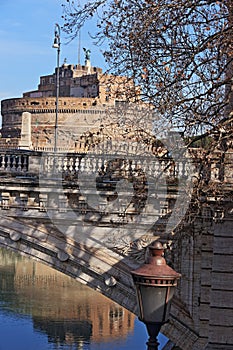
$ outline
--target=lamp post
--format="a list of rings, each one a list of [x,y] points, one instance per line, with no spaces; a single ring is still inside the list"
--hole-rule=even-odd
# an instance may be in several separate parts
[[[60,58],[60,27],[56,22],[55,26],[54,37],[54,42],[52,47],[57,49],[57,60],[56,79],[56,109],[55,124],[54,143],[54,151],[56,154],[57,150],[57,137],[58,119],[58,108],[59,90],[59,68],[60,62],[59,64]]]
[[[171,302],[177,282],[181,275],[168,266],[165,259],[163,258],[164,250],[162,244],[159,242],[153,242],[155,243],[149,246],[149,251],[150,255],[144,265],[131,272],[135,286],[139,311],[139,320],[145,324],[149,335],[149,339],[147,343],[147,350],[158,350],[159,342],[156,340],[162,325],[168,321],[169,317]]]

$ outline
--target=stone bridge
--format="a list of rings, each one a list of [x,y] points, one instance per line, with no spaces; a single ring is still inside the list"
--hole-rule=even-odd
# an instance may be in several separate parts
[[[202,173],[203,185],[201,190],[193,185],[199,165],[198,156],[190,163],[185,156],[179,156],[175,161],[167,154],[158,158],[145,155],[128,157],[108,153],[51,154],[31,151],[0,151],[0,196],[1,204],[0,245],[36,259],[70,276],[100,292],[136,314],[136,301],[130,271],[144,262],[147,245],[158,238],[167,248],[166,252],[167,260],[182,276],[172,307],[170,323],[164,326],[162,332],[170,338],[170,350],[174,343],[183,350],[190,349],[233,349],[232,327],[233,323],[233,289],[232,256],[233,252],[232,221],[233,216],[232,199],[232,152],[228,152],[222,163],[218,153],[214,154]]]

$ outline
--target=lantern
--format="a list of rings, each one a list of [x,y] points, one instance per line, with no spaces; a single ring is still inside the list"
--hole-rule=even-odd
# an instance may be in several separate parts
[[[149,246],[149,252],[150,254],[145,264],[137,269],[131,272],[136,289],[139,314],[139,320],[145,323],[149,335],[149,339],[147,343],[148,347],[148,350],[157,350],[159,344],[157,340],[157,336],[162,325],[168,321],[171,304],[171,302],[177,282],[181,275],[168,266],[163,256],[164,254],[164,248],[160,242],[153,242],[155,243]]]

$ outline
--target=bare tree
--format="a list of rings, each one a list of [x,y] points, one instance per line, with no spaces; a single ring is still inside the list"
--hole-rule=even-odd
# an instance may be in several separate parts
[[[226,189],[222,190],[218,185],[227,181],[224,173],[225,167],[226,152],[232,145],[232,123],[233,109],[232,80],[233,56],[232,44],[233,32],[233,4],[231,0],[216,1],[206,0],[101,0],[88,1],[85,5],[81,6],[74,1],[67,0],[64,10],[64,31],[72,37],[76,36],[83,25],[90,19],[95,16],[97,23],[96,32],[91,34],[98,45],[103,45],[105,58],[109,66],[109,71],[115,75],[123,75],[134,81],[135,87],[140,86],[141,92],[141,99],[153,106],[155,119],[159,130],[166,124],[166,129],[180,130],[184,133],[187,147],[197,147],[191,149],[191,154],[197,169],[194,191],[188,213],[184,221],[188,225],[195,221],[195,216],[202,211],[207,203],[207,193],[216,194],[216,197],[226,196]],[[131,102],[133,95],[138,98],[138,89],[132,89],[128,95]],[[151,144],[156,144],[156,140],[146,136],[147,141]],[[184,188],[188,194],[190,188]],[[182,149],[180,156],[186,151]],[[168,153],[168,157],[174,157]]]
[[[180,127],[187,135],[200,134],[216,127],[221,122],[229,121],[231,117],[232,94],[231,90],[232,80],[232,17],[233,5],[231,0],[220,1],[198,0],[153,1],[149,0],[102,0],[88,1],[83,7],[68,0],[64,8],[64,31],[72,36],[76,36],[82,25],[89,19],[97,15],[98,30],[93,35],[98,44],[104,43],[105,50],[104,55],[109,66],[109,70],[116,75],[126,75],[133,79],[136,85],[140,85],[142,99],[151,103],[160,117],[170,121],[172,126]]]

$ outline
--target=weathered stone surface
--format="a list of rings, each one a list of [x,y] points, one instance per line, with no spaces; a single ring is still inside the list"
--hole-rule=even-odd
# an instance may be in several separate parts
[[[2,159],[1,170],[2,177],[0,187],[1,196],[0,219],[0,245],[15,250],[39,260],[97,290],[133,312],[137,312],[135,293],[131,277],[130,271],[139,266],[146,256],[146,246],[154,239],[160,237],[158,233],[144,236],[141,241],[133,242],[119,242],[115,239],[116,246],[104,246],[100,238],[95,247],[87,245],[90,239],[81,244],[77,238],[79,233],[72,224],[67,232],[61,230],[56,226],[56,222],[63,222],[63,226],[68,225],[64,221],[71,208],[76,214],[76,224],[89,225],[95,237],[105,235],[112,222],[105,217],[99,226],[91,221],[91,216],[101,218],[100,213],[88,212],[84,196],[79,196],[77,183],[73,187],[71,178],[63,182],[58,191],[57,184],[58,178],[44,178],[41,184],[38,180],[39,168],[41,164],[41,153],[17,153],[13,154],[6,153]],[[212,213],[217,212],[219,206],[226,206],[227,215],[216,220],[216,216],[207,220],[199,215],[193,217],[193,221],[187,223],[182,232],[166,237],[162,235],[160,238],[171,248],[167,253],[170,261],[174,268],[182,274],[173,302],[171,313],[171,323],[163,326],[163,331],[171,340],[175,344],[183,350],[232,349],[233,300],[232,229],[232,215],[230,210],[231,202],[216,203],[211,199]],[[90,168],[98,167],[98,157],[93,158],[93,162],[81,164]],[[78,172],[67,159],[65,164],[67,171]],[[169,198],[176,199],[175,195],[169,193]],[[49,210],[53,212],[52,220],[48,214]],[[163,218],[161,210],[159,219]],[[125,234],[129,228],[125,228]],[[65,204],[63,198],[67,199]]]

